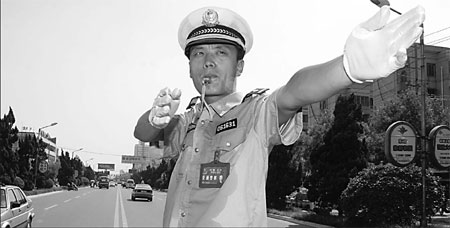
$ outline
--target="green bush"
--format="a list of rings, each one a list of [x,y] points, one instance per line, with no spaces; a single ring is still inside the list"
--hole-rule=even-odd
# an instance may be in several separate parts
[[[81,177],[81,182],[83,186],[86,186],[90,184],[90,183],[89,179],[85,177]]]
[[[3,174],[5,175],[1,175],[0,178],[0,183],[7,184],[7,185],[12,184],[11,177],[9,175]]]
[[[25,183],[22,179],[23,178],[17,177],[14,179],[14,183],[13,184],[21,188],[22,189],[24,189]]]
[[[50,179],[47,179],[43,181],[43,187],[46,188],[52,188],[54,186],[54,182],[53,180],[49,178]]]
[[[421,168],[413,165],[401,168],[389,165],[382,165],[372,166],[363,170],[354,178],[352,178],[347,187],[341,195],[341,207],[345,215],[348,219],[349,225],[392,226],[409,226],[420,220],[422,204],[422,181]],[[427,197],[426,206],[426,211],[428,217],[434,214],[433,209],[442,200],[444,191],[439,185],[438,178],[427,172],[426,177],[426,193]]]

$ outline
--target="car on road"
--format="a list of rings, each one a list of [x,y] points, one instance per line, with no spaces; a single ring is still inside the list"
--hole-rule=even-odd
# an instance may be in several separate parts
[[[153,197],[153,191],[150,185],[148,184],[136,184],[133,190],[131,196],[131,198],[134,202],[137,198],[143,198],[149,200],[147,201],[152,201]]]
[[[134,188],[135,187],[135,183],[133,179],[128,179],[126,183],[126,188]]]
[[[116,186],[116,182],[114,181],[110,181],[109,184],[110,187],[115,187]]]
[[[109,189],[109,181],[107,177],[105,176],[101,176],[99,179],[98,185],[99,189],[100,189],[104,188]]]
[[[21,188],[16,186],[10,185],[2,185],[0,188],[1,225],[1,228],[16,227],[31,227],[32,222],[35,215],[32,200],[27,197],[24,193]]]

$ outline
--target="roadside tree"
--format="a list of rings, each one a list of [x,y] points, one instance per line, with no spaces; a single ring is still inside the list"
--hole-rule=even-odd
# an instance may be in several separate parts
[[[326,133],[324,139],[324,143],[312,151],[310,156],[311,168],[311,174],[308,185],[308,197],[310,201],[316,202],[318,206],[326,212],[332,209],[334,206],[339,207],[339,202],[342,191],[346,188],[350,178],[356,176],[359,171],[366,167],[367,163],[366,161],[367,151],[365,144],[359,140],[360,136],[363,132],[361,127],[362,115],[360,106],[355,101],[353,94],[349,96],[339,96],[336,103],[334,113],[334,121],[330,129]]]
[[[359,226],[383,227],[412,226],[415,222],[420,220],[422,205],[422,200],[421,169],[413,164],[402,168],[396,167],[390,164],[384,165],[372,165],[362,171],[355,177],[351,179],[347,187],[343,192],[341,196],[342,209],[345,215],[348,219],[348,225]],[[426,177],[426,192],[427,196],[426,215],[430,216],[435,214],[433,205],[439,205],[443,197],[444,190],[438,183],[438,178],[427,172]]]

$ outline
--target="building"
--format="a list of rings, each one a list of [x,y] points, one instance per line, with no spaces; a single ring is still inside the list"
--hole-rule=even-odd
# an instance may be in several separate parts
[[[161,145],[160,142],[156,143],[147,143],[139,141],[135,146],[134,151],[134,156],[137,157],[141,158],[138,163],[133,163],[133,170],[140,171],[146,170],[147,166],[155,167],[159,165],[160,164],[162,160],[161,159],[163,155],[163,150]]]
[[[427,96],[439,100],[444,107],[450,107],[450,48],[427,45],[424,46],[424,53],[425,58],[422,57],[420,44],[416,43],[407,50],[408,56],[408,61],[405,67],[396,71],[388,77],[378,80],[373,83],[353,84],[348,88],[343,90],[338,94],[320,102],[310,105],[309,107],[303,108],[304,116],[308,120],[304,120],[304,124],[310,126],[316,122],[315,120],[320,113],[325,109],[334,110],[334,106],[339,95],[348,95],[353,93],[358,102],[361,106],[363,115],[366,119],[372,114],[373,110],[379,107],[385,102],[395,98],[397,93],[408,88],[415,89],[418,94],[422,94],[422,82],[425,80]],[[421,71],[422,65],[424,68],[423,78]],[[450,113],[448,113],[449,117],[450,120]]]

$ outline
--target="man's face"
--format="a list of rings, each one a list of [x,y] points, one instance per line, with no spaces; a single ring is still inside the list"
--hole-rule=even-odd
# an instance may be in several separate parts
[[[244,60],[237,60],[238,50],[234,45],[224,44],[204,44],[200,45],[192,46],[190,53],[190,75],[198,92],[201,93],[202,89],[202,81],[205,80],[209,82],[206,85],[206,101],[210,103],[214,102],[225,96],[230,94],[236,91],[236,79],[242,72],[244,64]]]

